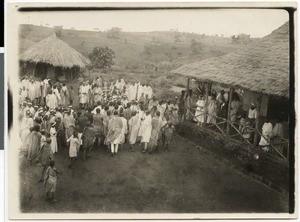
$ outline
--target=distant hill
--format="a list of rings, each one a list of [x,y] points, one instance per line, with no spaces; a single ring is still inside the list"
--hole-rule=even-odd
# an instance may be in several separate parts
[[[82,54],[86,56],[92,51],[94,47],[99,47],[106,46],[114,50],[116,55],[115,62],[117,67],[125,67],[129,69],[134,69],[138,68],[142,65],[146,66],[150,64],[153,66],[161,64],[166,64],[172,68],[183,64],[223,55],[229,53],[242,47],[244,45],[236,44],[232,44],[231,38],[212,36],[208,36],[196,34],[169,31],[163,32],[121,32],[117,38],[110,38],[107,32],[91,31],[82,31],[71,29],[62,29],[60,38]],[[55,29],[47,27],[30,25],[20,25],[19,33],[20,39],[19,51],[21,53],[29,47],[52,34]]]

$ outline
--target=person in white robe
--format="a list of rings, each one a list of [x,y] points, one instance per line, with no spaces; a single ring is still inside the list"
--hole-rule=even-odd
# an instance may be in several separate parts
[[[27,150],[28,148],[26,146],[27,142],[26,141],[28,136],[30,132],[30,130],[34,125],[34,121],[29,110],[27,110],[26,113],[21,122],[20,133],[20,137],[22,142],[22,146],[21,149],[23,150]]]
[[[207,123],[214,124],[216,124],[216,118],[218,110],[218,103],[217,103],[215,95],[212,95],[211,97],[211,101],[208,105],[207,110],[208,115],[207,116]]]
[[[260,140],[259,145],[262,149],[262,150],[267,152],[268,151],[269,151],[270,140],[272,136],[272,133],[273,127],[268,117],[267,116],[264,124],[262,128],[262,135]]]
[[[195,119],[193,120],[197,121],[197,125],[201,125],[202,127],[202,123],[203,124],[205,120],[204,121],[205,114],[204,116],[205,112],[205,107],[206,103],[203,96],[204,95],[200,95],[198,100],[196,104],[196,106]]]
[[[35,89],[35,85],[33,80],[31,80],[28,85],[28,96],[32,103],[33,101],[34,103],[35,97],[35,91],[36,93]]]
[[[129,119],[128,124],[128,141],[130,145],[130,151],[134,151],[134,149],[133,145],[136,143],[140,126],[141,120],[139,116],[136,111],[132,111],[132,117]]]
[[[49,108],[51,111],[51,109],[55,109],[58,105],[57,98],[55,94],[50,90],[48,95],[46,97],[46,104]]]
[[[50,87],[49,83],[49,79],[44,79],[44,80],[41,84],[42,87],[41,94],[43,105],[46,105],[46,97],[48,93]]]
[[[22,101],[26,100],[28,93],[26,88],[24,87],[26,86],[22,86],[21,88],[20,99]]]
[[[98,86],[100,85],[95,85],[95,88],[93,90],[94,104],[98,104],[97,103],[102,101],[102,89]]]
[[[26,91],[25,96],[26,94],[25,98],[28,97],[29,85],[29,81],[27,77],[26,77],[22,80],[21,84],[23,89],[24,86]]]
[[[56,123],[54,123],[56,122],[52,123],[50,130],[50,134],[51,142],[50,146],[53,153],[54,154],[58,152],[57,137],[57,132],[55,127]]]
[[[41,81],[37,80],[36,80],[34,84],[35,88],[35,98],[36,104],[40,104],[40,100],[42,99],[40,99],[42,94],[41,93]]]
[[[63,85],[61,89],[61,93],[62,105],[63,107],[67,107],[68,105],[69,99],[69,95],[67,87],[65,83],[63,83]],[[69,137],[68,138],[69,140]]]
[[[56,97],[57,101],[57,105],[61,105],[62,104],[61,97],[61,96],[57,88],[58,87],[54,85],[53,88],[53,93]]]
[[[87,83],[84,83],[84,84],[80,86],[79,93],[79,103],[83,106],[84,106],[88,103],[88,99],[89,87],[88,88]]]
[[[144,143],[144,148],[143,152],[144,154],[147,150],[147,147],[150,140],[152,129],[152,118],[149,111],[146,111],[146,115],[141,124],[142,132],[143,130],[142,135],[141,142]]]
[[[125,79],[121,79],[120,84],[120,89],[119,89],[122,93],[124,88],[124,87],[126,84],[124,80]]]
[[[124,112],[120,113],[120,117],[122,121],[122,125],[121,134],[122,137],[120,141],[120,150],[122,150],[122,147],[125,142],[126,135],[128,132],[128,125],[127,120],[128,119],[124,118],[124,113],[122,113]]]

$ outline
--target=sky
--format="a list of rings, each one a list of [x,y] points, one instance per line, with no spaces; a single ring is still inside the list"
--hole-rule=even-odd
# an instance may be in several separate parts
[[[251,37],[262,37],[267,35],[288,21],[288,14],[285,10],[275,9],[185,9],[181,10],[178,9],[174,10],[141,10],[111,11],[84,11],[62,12],[22,12],[21,15],[25,24],[30,24],[48,26],[52,27],[61,25],[65,28],[74,28],[78,30],[89,30],[94,31],[97,29],[104,32],[112,27],[120,27],[123,31],[132,32],[168,31],[172,29],[177,29],[178,31],[210,35],[219,35],[230,36],[242,33],[251,35]]]

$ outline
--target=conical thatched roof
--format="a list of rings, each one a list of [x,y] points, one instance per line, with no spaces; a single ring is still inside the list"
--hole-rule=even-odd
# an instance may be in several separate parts
[[[78,67],[83,68],[91,62],[85,57],[70,46],[57,37],[55,33],[47,38],[37,43],[31,47],[21,54],[20,59],[21,61],[37,63],[40,62],[49,64],[55,66],[53,67],[71,68],[75,66]]]
[[[287,22],[285,24],[253,45],[250,45],[244,48],[224,56],[213,58],[190,64],[184,65],[171,72],[200,79],[206,81],[223,84],[230,86],[238,86],[245,89],[266,94],[288,97],[289,93],[289,26]]]

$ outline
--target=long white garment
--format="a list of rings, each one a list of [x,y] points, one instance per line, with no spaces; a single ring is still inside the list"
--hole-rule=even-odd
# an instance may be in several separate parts
[[[128,140],[129,140],[129,144],[135,144],[137,139],[138,134],[140,126],[141,119],[140,118],[138,114],[136,114],[136,115],[130,118],[128,122],[129,131],[129,135]]]
[[[25,93],[25,97],[28,97],[28,89],[29,81],[27,79],[23,79],[21,83],[22,87],[22,90],[24,87],[26,92]]]
[[[21,149],[27,149],[26,145],[26,141],[28,136],[30,132],[30,128],[34,126],[34,122],[33,119],[28,117],[24,116],[21,123],[20,133],[20,137],[23,145]]]
[[[35,87],[34,83],[30,82],[29,81],[28,88],[28,96],[32,102],[35,98]]]
[[[50,130],[51,144],[50,144],[52,152],[54,153],[58,152],[57,140],[56,133],[57,133],[55,127],[51,127]]]
[[[42,94],[41,92],[42,96],[41,94],[42,97],[46,97],[47,94],[49,89],[49,81],[50,80],[46,79],[42,82]]]
[[[144,123],[143,119],[145,118],[145,112],[141,110],[135,115],[138,115],[141,121],[140,126],[140,128],[138,134],[139,137],[142,137],[144,129],[143,128],[144,126],[143,121]]]
[[[77,154],[79,150],[80,144],[80,142],[78,138],[74,138],[73,134],[72,136],[66,141],[70,143],[69,151],[69,155],[72,159],[72,157],[77,157]]]
[[[60,94],[57,88],[52,90],[54,91],[53,92],[57,99],[58,102],[59,100],[60,102],[61,98]]]
[[[55,109],[58,105],[57,99],[56,95],[52,94],[48,94],[46,97],[46,103],[50,110],[51,109]]]
[[[122,144],[125,143],[125,134],[127,134],[128,130],[127,119],[123,117],[121,117],[122,121],[122,128],[121,132],[122,138],[120,143]]]
[[[79,90],[80,94],[80,98],[79,102],[83,104],[87,103],[88,101],[89,86],[85,85],[87,86],[82,85],[81,87],[80,85],[80,92]]]
[[[142,135],[141,142],[146,142],[147,144],[150,140],[152,128],[152,119],[151,115],[147,115],[142,123],[143,126],[142,131],[143,129]]]
[[[272,133],[273,127],[271,123],[270,122],[268,123],[264,123],[263,127],[262,128],[262,135],[261,139],[259,143],[260,146],[268,146],[270,143],[270,139],[272,135]]]
[[[39,81],[35,81],[35,97],[37,98],[41,97],[41,82]]]
[[[205,108],[204,110],[205,106],[205,100],[198,100],[196,104],[197,106],[195,114],[195,121],[197,121],[201,123],[204,123],[204,116]]]

